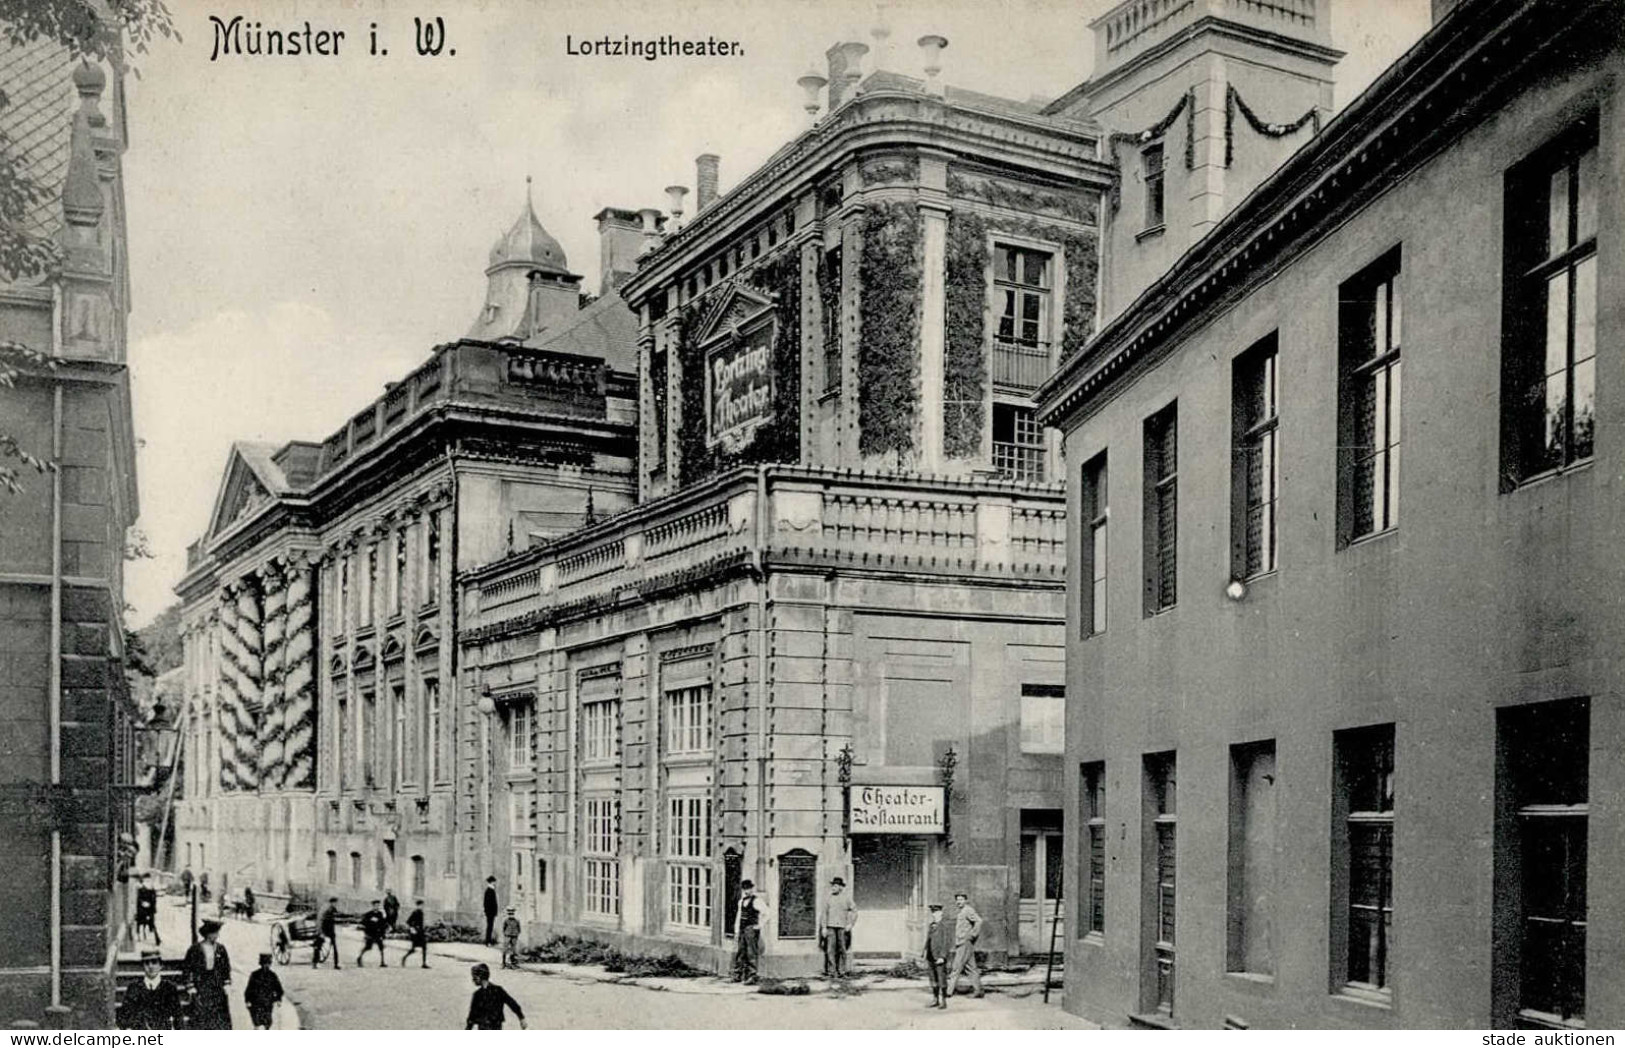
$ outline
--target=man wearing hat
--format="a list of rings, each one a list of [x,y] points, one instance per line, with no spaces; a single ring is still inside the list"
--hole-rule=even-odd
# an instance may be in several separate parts
[[[504,968],[518,969],[518,941],[522,930],[521,923],[517,918],[515,908],[511,906],[506,908],[506,915],[502,927],[503,940],[502,963]]]
[[[189,948],[183,961],[182,970],[193,997],[192,1028],[197,1029],[232,1029],[228,991],[231,978],[231,963],[227,950],[218,940],[222,924],[213,919],[203,921],[198,929],[202,939]]]
[[[851,897],[845,894],[845,879],[836,875],[831,881],[829,894],[825,900],[820,927],[820,941],[825,953],[825,975],[832,978],[844,978],[850,974],[848,960],[852,930],[857,917],[857,910]]]
[[[479,962],[472,967],[471,976],[476,988],[472,996],[465,1029],[470,1030],[502,1030],[505,1019],[505,1008],[511,1008],[518,1019],[522,1029],[529,1029],[521,1008],[502,986],[490,982],[490,973],[488,965]]]
[[[421,951],[421,967],[426,969],[430,967],[427,963],[427,935],[425,927],[424,900],[419,898],[413,911],[407,916],[406,923],[410,937],[410,948],[401,961],[403,967],[414,953]]]
[[[946,996],[950,997],[954,994],[961,974],[968,974],[971,980],[974,996],[979,999],[984,996],[975,951],[982,921],[978,913],[969,903],[967,893],[959,892],[954,895],[957,913],[954,925],[954,950],[952,963],[948,972]]]
[[[161,938],[156,927],[157,891],[152,885],[147,874],[143,873],[138,878],[138,885],[135,895],[135,933],[138,938],[144,938],[144,932],[150,932],[155,944],[161,945]]]
[[[758,962],[760,955],[760,916],[753,882],[747,878],[740,883],[741,890],[736,919],[736,952],[733,966],[732,981],[755,985],[758,980]]]
[[[331,953],[335,970],[340,969],[339,953],[336,935],[337,915],[337,897],[330,897],[327,905],[320,915],[319,936],[312,948],[312,967],[318,967],[322,956],[322,948],[324,940]]]
[[[387,920],[380,906],[380,901],[375,899],[371,903],[371,907],[361,920],[361,928],[364,938],[364,944],[356,962],[358,966],[362,966],[364,958],[369,951],[376,947],[380,957],[380,967],[388,966],[385,954],[384,938],[387,926]]]
[[[158,1030],[181,1027],[183,1002],[179,988],[161,976],[162,961],[159,950],[148,947],[141,951],[142,979],[127,988],[117,1014],[118,1028],[138,1030]]]
[[[932,1003],[928,1007],[947,1008],[946,967],[953,955],[953,925],[943,919],[943,905],[931,902],[928,906],[929,916],[921,951],[922,962],[926,967],[933,995]]]
[[[249,975],[245,992],[245,999],[254,1029],[272,1029],[275,1007],[283,1000],[284,992],[278,977],[272,969],[272,953],[264,952],[259,954],[259,967]]]
[[[496,917],[499,911],[499,902],[496,888],[497,878],[493,875],[487,877],[483,897],[483,911],[486,918],[485,941],[486,946],[496,946],[496,941],[494,929]]]

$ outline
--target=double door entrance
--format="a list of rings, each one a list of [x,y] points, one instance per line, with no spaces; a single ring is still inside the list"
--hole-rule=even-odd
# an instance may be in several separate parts
[[[1058,954],[1064,950],[1064,915],[1060,906],[1063,880],[1064,841],[1061,810],[1022,810],[1019,862],[1019,946],[1022,953],[1030,955],[1045,954],[1050,950],[1052,941]]]
[[[901,957],[918,951],[925,925],[927,838],[883,834],[853,836],[853,899],[859,914],[852,938],[853,954],[880,957]]]

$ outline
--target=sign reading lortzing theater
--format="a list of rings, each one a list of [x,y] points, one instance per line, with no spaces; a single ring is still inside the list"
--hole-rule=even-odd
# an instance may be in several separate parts
[[[774,328],[769,314],[707,353],[706,361],[706,398],[708,414],[708,443],[745,442],[759,425],[771,419],[773,412],[771,353]]]
[[[939,786],[862,785],[849,787],[850,816],[850,833],[855,834],[895,833],[910,834],[944,834],[944,789]]]

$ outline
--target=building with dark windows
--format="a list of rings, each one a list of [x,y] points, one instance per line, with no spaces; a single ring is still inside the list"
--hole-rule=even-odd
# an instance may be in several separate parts
[[[605,257],[601,296],[584,304],[576,276],[528,204],[491,250],[486,300],[467,337],[444,345],[323,441],[234,445],[206,533],[188,551],[188,572],[176,588],[183,601],[185,778],[175,805],[175,867],[209,875],[213,890],[229,896],[250,885],[262,899],[336,897],[353,909],[390,887],[402,898],[422,897],[434,915],[477,910],[458,898],[460,880],[484,880],[490,859],[460,856],[457,834],[475,832],[465,770],[477,762],[476,720],[458,705],[456,572],[631,505],[635,497],[636,325],[616,288],[643,233],[608,213],[599,217]]]
[[[124,873],[129,854],[118,851],[119,836],[133,831],[134,710],[124,678],[123,577],[127,530],[138,515],[126,339],[129,298],[122,156],[127,142],[122,74],[75,58],[53,39],[12,40],[7,25],[0,53],[0,143],[8,169],[8,204],[23,187],[23,213],[6,216],[8,253],[0,270],[0,577],[0,835],[8,863],[0,894],[5,926],[0,938],[0,1026],[98,1027],[111,1025],[116,941],[125,915]]]
[[[1625,1025],[1621,815],[1610,800],[1624,795],[1619,536],[1625,513],[1615,466],[1622,452],[1620,331],[1625,44],[1617,5],[1539,0],[1470,0],[1437,5],[1434,28],[1115,317],[1039,391],[1040,421],[1064,429],[1069,507],[1067,819],[1082,831],[1067,856],[1067,1008],[1177,1027],[1575,1028]]]
[[[1329,97],[1324,2],[1272,9],[1210,5],[1145,37],[1110,36],[1096,81],[1052,103],[1018,103],[943,86],[940,37],[922,37],[924,79],[891,72],[853,41],[830,49],[828,75],[804,76],[815,124],[720,197],[716,156],[698,158],[696,210],[681,224],[682,187],[673,187],[673,222],[621,291],[639,318],[639,506],[626,513],[463,574],[467,615],[460,637],[464,707],[483,709],[481,837],[466,840],[467,855],[503,855],[530,934],[581,933],[719,968],[733,949],[733,913],[742,878],[765,892],[764,973],[797,976],[819,971],[817,914],[833,876],[846,880],[861,914],[852,945],[861,958],[915,954],[929,903],[966,891],[987,922],[980,946],[995,957],[1047,952],[1059,917],[1070,779],[1059,758],[1064,703],[1061,455],[1037,423],[1031,393],[1095,331],[1103,285],[1131,298],[1135,276],[1101,278],[1117,240],[1124,256],[1177,255],[1313,127]],[[1163,170],[1156,228],[1142,227],[1142,183],[1122,173],[1148,147],[1165,143],[1176,152]],[[1262,111],[1308,114],[1289,126],[1238,118],[1247,98]],[[1224,77],[1224,56],[1245,60],[1241,87]]]

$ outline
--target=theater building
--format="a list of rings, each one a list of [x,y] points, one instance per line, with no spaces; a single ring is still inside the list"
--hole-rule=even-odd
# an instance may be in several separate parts
[[[446,343],[323,441],[233,445],[206,533],[188,551],[188,571],[176,588],[183,601],[185,775],[175,807],[175,867],[208,874],[215,892],[338,898],[353,910],[390,887],[403,898],[423,896],[434,915],[455,914],[459,905],[456,836],[468,809],[460,796],[455,573],[633,503],[636,402],[635,321],[615,290],[645,234],[619,210],[599,215],[606,263],[600,297],[584,305],[577,276],[528,203],[490,252],[487,297],[466,338]]]
[[[1184,1027],[1616,1028],[1625,1023],[1625,910],[1622,741],[1620,491],[1622,359],[1625,143],[1621,22],[1615,4],[1472,0],[1437,5],[1434,28],[1111,321],[1039,391],[1041,421],[1064,430],[1069,495],[1066,825],[1079,827],[1066,857],[1068,1010]]]

